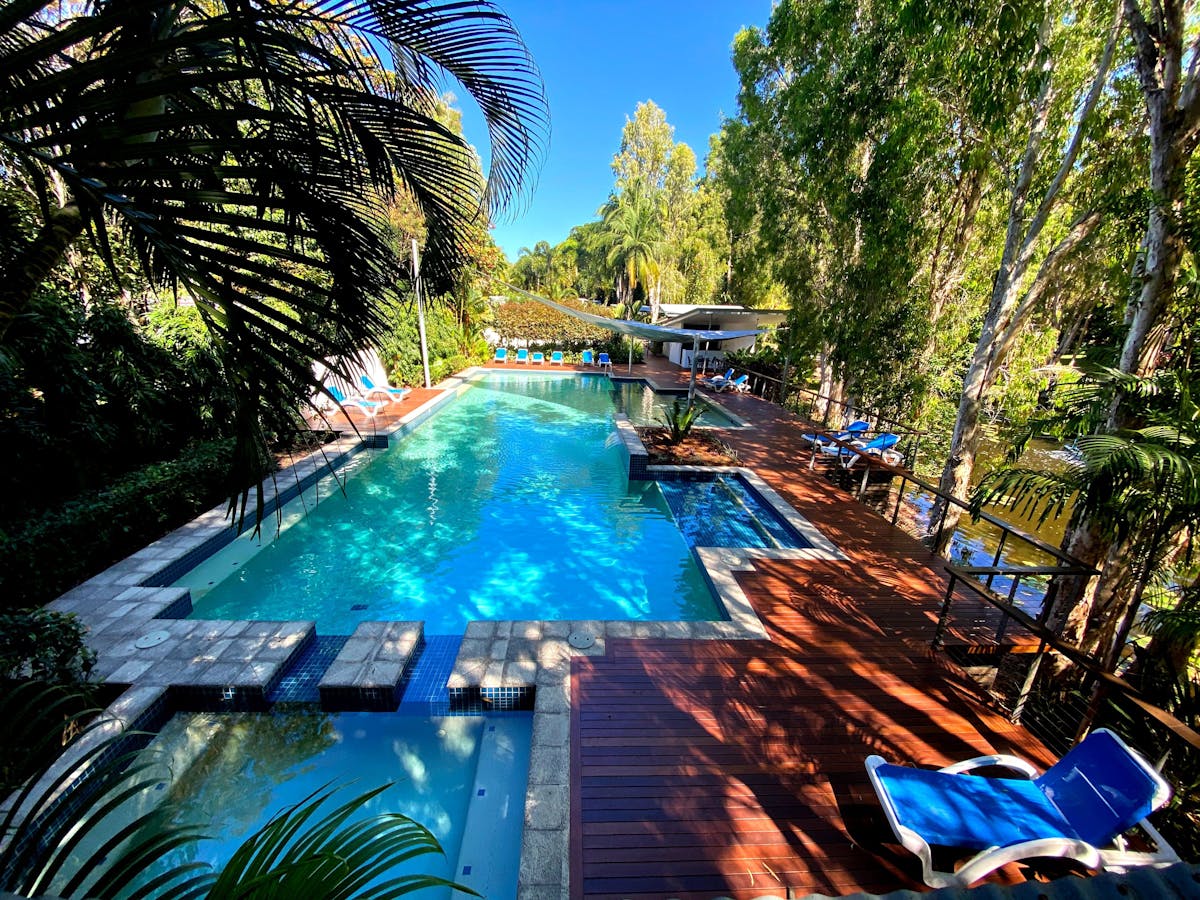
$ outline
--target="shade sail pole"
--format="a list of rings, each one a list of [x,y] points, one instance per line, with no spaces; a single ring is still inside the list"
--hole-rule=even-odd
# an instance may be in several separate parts
[[[627,368],[628,374],[632,373],[633,340],[633,339],[630,335],[627,339],[629,343],[628,365]]]
[[[417,240],[412,238],[412,273],[417,305],[420,347],[423,369],[424,385],[427,389],[431,387],[431,378],[428,357],[424,310],[424,306],[419,275],[419,261]]]
[[[697,377],[697,369],[699,346],[699,335],[694,335],[693,340],[688,397],[688,405],[691,406],[694,401]]]

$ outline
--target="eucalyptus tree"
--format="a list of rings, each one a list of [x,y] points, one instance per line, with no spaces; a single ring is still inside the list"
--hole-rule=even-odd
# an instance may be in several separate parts
[[[983,430],[983,409],[1007,358],[1034,313],[1039,309],[1061,259],[1090,238],[1102,222],[1102,211],[1094,208],[1079,209],[1058,239],[1048,243],[1045,233],[1073,175],[1091,116],[1106,83],[1117,41],[1119,18],[1115,13],[1098,23],[1088,16],[1091,7],[1085,5],[1070,15],[1055,2],[1035,9],[1036,43],[1026,65],[1030,94],[1015,110],[1023,145],[1015,158],[1008,190],[1008,211],[1003,250],[976,345],[966,368],[951,443],[938,485],[944,497],[966,499]],[[942,540],[935,550],[944,551],[959,517],[959,508],[940,498],[930,518],[931,535]],[[1099,34],[1102,48],[1090,77],[1080,82],[1078,66],[1068,53],[1093,51]]]
[[[434,290],[449,286],[467,254],[465,238],[473,221],[501,210],[518,197],[540,153],[548,117],[538,72],[510,19],[487,1],[466,6],[453,0],[319,0],[313,3],[134,0],[72,4],[23,0],[0,7],[0,163],[5,180],[18,181],[40,201],[41,222],[4,255],[0,281],[0,338],[62,256],[86,233],[109,260],[114,240],[130,241],[150,281],[187,294],[199,308],[238,394],[239,473],[247,484],[266,462],[258,413],[281,398],[305,396],[315,387],[309,361],[352,352],[384,327],[376,298],[391,296],[406,279],[405,266],[389,249],[386,201],[398,192],[410,194],[425,221],[423,272]],[[437,117],[438,81],[455,78],[480,105],[492,139],[491,169],[483,182],[471,146]]]
[[[1193,257],[1197,244],[1187,225],[1196,218],[1188,209],[1188,171],[1200,137],[1200,76],[1196,64],[1200,43],[1193,3],[1174,0],[1146,8],[1137,0],[1122,0],[1123,16],[1134,46],[1133,66],[1145,106],[1150,144],[1147,217],[1138,266],[1134,270],[1133,289],[1125,315],[1127,329],[1118,368],[1126,374],[1148,376],[1157,367],[1163,347],[1178,326],[1171,326],[1176,282],[1189,242]],[[1090,647],[1096,644],[1097,623],[1122,614],[1123,596],[1106,575],[1084,590],[1063,598],[1056,613],[1057,622],[1065,626],[1067,638]],[[1119,569],[1129,550],[1121,541],[1113,541],[1097,521],[1084,516],[1067,535],[1065,549],[1088,564]],[[1097,430],[1109,432],[1121,431],[1137,413],[1137,407],[1118,392],[1113,398],[1107,419]]]
[[[909,296],[928,224],[922,217],[934,162],[942,163],[942,125],[950,118],[918,77],[914,39],[903,32],[900,5],[885,2],[860,4],[780,2],[765,29],[745,29],[735,40],[733,58],[740,79],[739,116],[723,126],[721,178],[725,185],[735,281],[764,270],[787,290],[795,324],[815,347],[821,391],[837,400],[850,393],[870,396],[890,389],[912,365],[914,349],[924,344],[924,334],[913,335],[929,317]]]

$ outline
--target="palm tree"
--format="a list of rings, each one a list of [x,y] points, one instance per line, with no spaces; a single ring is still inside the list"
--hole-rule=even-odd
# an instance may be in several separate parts
[[[649,297],[651,304],[651,322],[657,321],[659,300],[657,287],[660,274],[660,260],[664,237],[661,216],[653,199],[639,192],[629,191],[611,201],[604,213],[607,250],[606,263],[618,270],[617,283],[618,301],[628,307],[635,289],[641,284]]]
[[[41,221],[0,253],[0,340],[71,246],[86,232],[113,269],[113,242],[128,241],[150,282],[182,291],[196,302],[238,393],[239,477],[249,484],[265,461],[259,412],[280,397],[307,396],[314,389],[311,361],[351,353],[381,331],[380,299],[396,293],[407,274],[388,246],[387,201],[408,194],[421,212],[427,229],[422,268],[433,295],[449,285],[466,256],[470,225],[516,200],[540,154],[548,118],[539,74],[511,21],[487,1],[465,5],[455,0],[261,0],[99,0],[71,5],[49,0],[20,0],[0,6],[0,175],[20,182],[39,202]],[[481,107],[491,138],[491,169],[485,181],[467,141],[437,118],[438,82],[446,74],[456,79]],[[0,223],[16,219],[14,208],[0,208]]]

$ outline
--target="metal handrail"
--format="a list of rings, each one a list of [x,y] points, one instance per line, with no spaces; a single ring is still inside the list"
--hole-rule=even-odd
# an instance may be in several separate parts
[[[911,484],[948,502],[942,513],[941,520],[934,536],[934,545],[940,542],[950,503],[978,519],[1000,528],[1003,535],[1001,545],[997,551],[997,558],[993,565],[997,565],[1007,536],[1011,535],[1071,566],[1082,566],[1086,568],[1085,564],[1056,547],[986,512],[975,515],[968,504],[943,492],[937,487],[915,476],[910,470],[889,464],[880,458],[861,452],[859,448],[846,441],[835,439],[831,433],[814,428],[827,443],[836,444],[846,452],[855,454],[865,460],[868,472],[872,467],[886,470],[901,479],[895,507],[890,520],[893,525],[897,523],[906,485]],[[810,470],[815,468],[815,461],[819,454],[819,446],[814,442]],[[1095,570],[1088,568],[1092,574],[1098,574]],[[863,485],[868,481],[864,476]]]
[[[1010,717],[1014,721],[1018,721],[1033,686],[1042,657],[1050,650],[1061,654],[1095,679],[1100,693],[1089,705],[1088,714],[1078,728],[1079,737],[1089,728],[1099,710],[1101,694],[1116,691],[1194,750],[1200,751],[1200,734],[1168,712],[1142,699],[1139,690],[1119,676],[1106,670],[1083,650],[1062,640],[1045,622],[1049,609],[1035,618],[992,591],[972,576],[987,574],[993,567],[966,567],[947,564],[944,568],[950,579],[932,643],[933,650],[944,649],[945,632],[948,627],[956,585],[960,584],[1016,622],[1039,639],[1039,647]],[[1077,575],[1090,571],[1088,567],[1062,567],[1058,573]],[[1023,567],[1028,571],[1048,567]],[[1012,567],[1009,572],[1022,567]]]

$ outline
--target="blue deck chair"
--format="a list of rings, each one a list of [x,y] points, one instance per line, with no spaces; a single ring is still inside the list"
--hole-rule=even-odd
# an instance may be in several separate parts
[[[497,363],[506,363],[507,359],[507,348],[501,347],[496,349],[494,361]]]
[[[613,366],[608,353],[602,351],[598,356],[597,365],[603,369],[606,369],[611,374]]]
[[[889,432],[878,435],[869,441],[854,440],[850,442],[854,449],[849,449],[835,445],[823,446],[821,451],[837,455],[842,465],[846,468],[851,468],[864,456],[871,456],[882,457],[898,444],[900,440],[899,436]],[[889,454],[889,459],[893,459],[899,454]]]
[[[374,381],[365,373],[359,375],[363,388],[363,396],[369,398],[376,393],[381,393],[391,402],[400,402],[411,390],[407,388],[393,386],[387,383],[379,384]]]
[[[550,365],[564,365],[564,355],[562,351],[556,351],[558,350],[552,352],[550,360]]]
[[[382,409],[385,404],[378,401],[372,401],[360,395],[348,395],[341,389],[335,385],[327,385],[328,392],[341,407],[354,407],[363,412],[366,416],[373,417]]]
[[[543,363],[545,359],[544,355],[541,351],[532,353],[531,360],[532,364],[539,365]]]
[[[849,424],[842,430],[829,436],[820,435],[813,433],[806,433],[801,435],[802,439],[810,443],[814,443],[823,446],[830,446],[831,438],[842,441],[849,441],[870,430],[870,424],[862,420],[857,420]]]
[[[587,366],[593,366],[595,365],[593,353],[591,350],[583,350],[581,356],[581,364]]]
[[[981,757],[933,771],[889,764],[879,756],[868,756],[865,767],[899,843],[921,860],[924,882],[933,887],[966,887],[1007,863],[1039,857],[1066,857],[1092,868],[1121,868],[1178,861],[1176,853],[1144,818],[1170,800],[1171,789],[1143,758],[1107,729],[1096,729],[1042,776],[1026,761],[1007,755]],[[953,874],[933,870],[930,846],[946,846],[981,851]],[[1158,845],[1155,852],[1128,851],[1119,837],[1137,824]],[[1006,767],[1025,778],[992,778],[964,775],[972,769],[989,766]]]
[[[517,356],[516,361],[519,363],[523,363],[528,362],[529,354],[528,349],[524,348],[520,348],[517,352]]]
[[[733,377],[735,369],[729,367],[723,375],[717,374],[705,379],[702,379],[698,382],[709,387],[715,388],[721,384],[729,382]]]
[[[714,386],[715,391],[720,392],[730,391],[731,390],[737,393],[745,393],[749,391],[749,374],[744,374],[729,381],[724,381]]]

